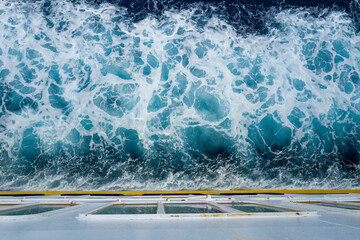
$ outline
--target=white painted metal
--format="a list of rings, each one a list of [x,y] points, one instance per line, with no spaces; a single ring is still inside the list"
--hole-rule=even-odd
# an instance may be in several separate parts
[[[9,208],[29,206],[36,204],[78,204],[74,206],[39,214],[20,216],[0,216],[0,239],[27,239],[31,240],[48,239],[54,240],[59,239],[176,239],[214,239],[218,240],[233,239],[342,239],[356,240],[360,238],[360,210],[353,210],[315,205],[299,202],[310,201],[317,201],[356,205],[347,201],[360,201],[360,194],[318,194],[314,195],[300,194],[270,195],[261,194],[257,195],[211,196],[126,196],[122,197],[112,196],[58,196],[0,197],[0,204],[20,204],[15,206],[8,206]],[[139,215],[92,215],[95,211],[114,204],[146,204],[153,203],[159,206],[157,214]],[[180,203],[184,204],[199,203],[209,204],[222,210],[224,214],[166,214],[163,203]],[[298,211],[290,212],[245,214],[220,203],[244,202],[293,209]]]

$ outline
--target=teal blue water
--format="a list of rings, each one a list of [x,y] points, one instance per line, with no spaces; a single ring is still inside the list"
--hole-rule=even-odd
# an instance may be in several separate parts
[[[156,214],[157,212],[157,205],[114,205],[99,211],[93,214]]]
[[[353,205],[340,205],[336,204],[326,203],[318,202],[320,203],[310,203],[312,204],[328,207],[340,208],[344,209],[355,210],[360,210],[360,206],[358,207],[357,207]]]
[[[234,208],[234,209],[249,213],[266,212],[282,212],[284,211],[279,209],[267,207],[257,205],[245,204],[237,204],[239,205],[234,204],[232,205],[228,205],[228,207]]]
[[[24,190],[57,189],[91,190],[102,189],[124,190],[165,189],[316,188],[355,188],[359,186],[360,98],[360,38],[353,15],[339,7],[315,12],[314,8],[276,8],[257,16],[272,15],[263,22],[259,32],[245,30],[253,23],[244,21],[244,32],[239,24],[232,24],[219,12],[208,12],[197,4],[181,9],[165,9],[160,17],[148,13],[136,21],[127,8],[111,3],[96,4],[65,1],[25,1],[19,2],[1,1],[0,9],[0,189],[19,189]]]
[[[66,207],[71,206],[69,205],[40,205],[36,206],[26,207],[23,208],[6,211],[0,212],[0,216],[14,216],[27,215],[38,214],[51,211],[60,209]]]
[[[208,214],[217,213],[221,213],[223,212],[215,208],[205,204],[203,205],[199,204],[199,205],[194,204],[190,206],[188,203],[188,205],[184,204],[166,204],[164,205],[165,209],[165,213],[168,214]]]

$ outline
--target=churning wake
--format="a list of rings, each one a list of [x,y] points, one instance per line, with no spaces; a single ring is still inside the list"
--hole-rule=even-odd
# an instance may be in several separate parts
[[[24,1],[20,2],[0,1],[0,185],[2,190],[9,189],[112,189],[116,190],[159,189],[324,188],[354,188],[360,184],[359,152],[360,148],[360,38],[353,19],[348,13],[340,9],[317,9],[316,15],[313,8],[272,8],[266,12],[265,32],[243,32],[224,18],[219,10],[209,13],[195,4],[185,9],[167,9],[160,17],[149,14],[136,22],[126,8],[112,3],[94,4],[65,1],[51,2]]]

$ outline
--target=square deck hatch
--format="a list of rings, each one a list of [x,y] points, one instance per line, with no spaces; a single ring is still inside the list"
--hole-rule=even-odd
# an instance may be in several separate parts
[[[273,212],[284,212],[284,210],[271,207],[254,204],[224,204],[225,206],[230,207],[237,210],[248,213],[256,213]]]
[[[35,206],[23,207],[9,210],[5,210],[0,212],[0,216],[14,216],[29,215],[42,213],[60,209],[70,206],[72,205],[37,205]]]
[[[157,205],[130,205],[126,205],[116,204],[118,205],[113,205],[100,210],[92,214],[156,214],[157,212]]]
[[[344,209],[355,210],[360,210],[360,206],[352,205],[342,204],[338,203],[334,203],[318,202],[306,202],[304,203],[310,204],[319,205],[319,206],[332,207]]]
[[[165,213],[168,214],[204,214],[219,213],[223,213],[222,211],[207,204],[165,204]]]

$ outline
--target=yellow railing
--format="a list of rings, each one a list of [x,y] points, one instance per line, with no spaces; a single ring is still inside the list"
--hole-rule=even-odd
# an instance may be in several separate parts
[[[137,196],[144,195],[175,195],[196,194],[205,195],[234,194],[234,195],[239,194],[341,194],[356,193],[360,193],[360,189],[288,189],[286,190],[184,190],[150,191],[152,190],[144,191],[103,191],[99,190],[93,191],[35,191],[0,191],[0,196],[9,195],[129,195],[127,196],[133,195]]]

